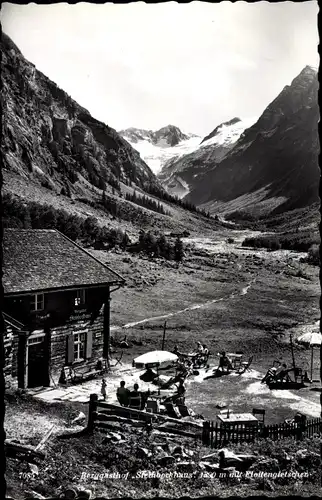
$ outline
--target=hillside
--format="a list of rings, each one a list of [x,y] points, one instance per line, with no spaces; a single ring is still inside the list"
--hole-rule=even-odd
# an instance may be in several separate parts
[[[158,175],[158,178],[169,193],[179,196],[181,198],[188,196],[189,192],[197,185],[199,177],[204,175],[214,164],[219,162],[227,155],[246,128],[250,126],[254,123],[255,119],[242,120],[238,118],[233,119],[219,125],[209,134],[195,145],[190,151],[183,151],[180,156],[175,156],[164,163],[162,170]]]
[[[21,200],[48,205],[82,217],[96,217],[100,225],[115,227],[120,225],[131,234],[137,234],[140,228],[162,231],[194,230],[197,220],[203,220],[209,229],[214,225],[195,213],[193,215],[167,196],[159,181],[134,148],[111,127],[93,118],[87,110],[83,108],[25,58],[9,37],[3,34],[1,39],[3,96],[3,140],[1,145],[3,165],[4,193],[10,193]],[[135,189],[137,204],[127,199],[133,195]]]
[[[221,161],[213,162],[213,166],[197,177],[193,189],[186,198],[190,201],[207,208],[210,212],[230,212],[238,210],[246,210],[253,213],[262,214],[273,212],[278,213],[308,206],[318,200],[319,171],[318,164],[318,128],[319,112],[317,96],[318,88],[317,71],[307,65],[292,82],[290,86],[286,86],[276,99],[269,105],[256,123],[244,132],[229,153]]]

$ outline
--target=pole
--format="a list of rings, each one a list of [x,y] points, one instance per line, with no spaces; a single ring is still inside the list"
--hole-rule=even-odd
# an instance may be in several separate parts
[[[290,335],[290,341],[292,357],[294,372],[295,382],[297,382],[297,378],[296,369],[294,353],[293,346],[292,335]]]
[[[110,302],[111,298],[110,295],[110,291],[109,291],[105,301],[104,306],[103,340],[103,356],[106,360],[108,370],[110,367]]]
[[[163,352],[165,343],[166,327],[166,320],[164,323],[163,335],[162,344],[162,349],[161,349]]]
[[[87,431],[89,434],[93,433],[94,427],[94,414],[97,410],[97,406],[98,398],[97,394],[90,394],[89,408],[88,413],[88,418]]]
[[[313,344],[311,347],[311,378],[310,376],[312,383],[313,381],[313,355],[314,357],[313,348]]]
[[[159,363],[157,366],[157,377],[159,380]],[[160,395],[160,385],[158,385],[158,395]],[[158,379],[158,384],[160,384],[160,382]]]

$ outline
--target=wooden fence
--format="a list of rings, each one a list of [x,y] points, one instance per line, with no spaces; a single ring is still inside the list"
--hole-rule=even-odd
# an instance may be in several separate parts
[[[299,440],[304,438],[322,434],[322,418],[314,419],[297,422],[272,425],[247,426],[240,424],[229,425],[229,427],[223,426],[216,422],[204,422],[202,436],[202,440],[204,444],[215,448],[221,447],[229,443],[254,442],[256,439],[267,438],[274,440],[282,439],[290,437]]]
[[[198,423],[185,421],[156,413],[149,413],[144,411],[109,403],[103,401],[99,401],[96,394],[90,394],[87,430],[90,434],[95,430],[106,431],[117,430],[121,431],[124,424],[130,425],[134,427],[144,427],[152,423],[153,428],[163,433],[176,434],[181,436],[193,438],[200,441],[202,434],[202,425]]]
[[[124,424],[136,427],[142,427],[152,424],[153,428],[159,431],[193,438],[197,441],[202,440],[203,444],[216,448],[232,443],[252,442],[258,439],[268,438],[274,440],[284,439],[289,437],[297,440],[322,434],[322,419],[318,418],[310,420],[304,419],[295,422],[272,425],[264,425],[256,422],[256,425],[234,424],[225,425],[204,420],[203,424],[177,419],[156,413],[150,413],[132,408],[124,407],[98,400],[97,394],[90,394],[87,431],[91,433],[96,429],[102,431],[121,430]]]

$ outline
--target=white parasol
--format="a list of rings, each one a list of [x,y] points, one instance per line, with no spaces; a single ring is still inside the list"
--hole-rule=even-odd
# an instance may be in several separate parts
[[[167,351],[152,351],[142,355],[138,357],[133,360],[133,366],[137,368],[148,368],[157,367],[164,363],[168,362],[172,362],[176,361],[179,357],[175,354]]]
[[[322,334],[319,332],[308,332],[304,334],[303,334],[297,338],[297,342],[300,343],[308,344],[311,346],[320,346],[322,342]]]
[[[308,332],[304,334],[303,334],[297,338],[297,342],[299,343],[308,344],[311,348],[311,381],[313,377],[313,359],[314,353],[313,355],[313,350],[315,346],[321,346],[322,342],[322,336],[321,332]]]

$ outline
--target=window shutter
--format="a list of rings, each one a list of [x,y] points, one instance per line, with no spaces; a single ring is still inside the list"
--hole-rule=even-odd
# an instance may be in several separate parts
[[[92,356],[92,332],[90,329],[87,333],[86,344],[86,359],[91,358]]]
[[[74,338],[73,334],[69,334],[66,338],[67,342],[67,347],[66,351],[67,357],[66,355],[67,364],[70,364],[74,362]]]

